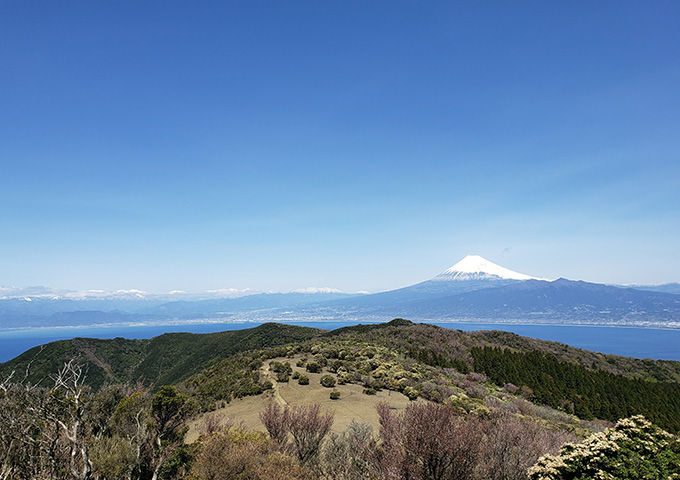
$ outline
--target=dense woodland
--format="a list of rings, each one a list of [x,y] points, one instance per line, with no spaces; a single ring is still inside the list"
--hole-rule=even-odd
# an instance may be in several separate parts
[[[561,362],[541,352],[514,352],[498,347],[485,347],[472,349],[476,370],[484,373],[496,384],[512,383],[526,387],[526,396],[536,403],[548,405],[574,414],[582,419],[592,419],[596,418],[614,421],[625,417],[641,414],[655,423],[675,432],[680,431],[680,384],[669,382],[654,382],[624,377],[600,370],[589,370],[579,365]]]
[[[580,442],[622,418],[640,414],[654,423],[637,416],[634,427],[616,425],[615,429],[644,429],[660,450],[655,454],[668,460],[657,468],[669,478],[678,473],[671,465],[680,463],[677,433],[680,429],[680,369],[676,362],[645,361],[587,352],[551,342],[537,341],[502,332],[462,332],[397,320],[387,324],[349,327],[329,332],[301,327],[267,324],[253,329],[204,335],[168,334],[149,340],[104,340],[76,339],[38,347],[0,366],[0,479],[217,479],[221,478],[434,479],[527,479],[530,468],[545,454],[552,454],[531,470],[532,480],[559,478],[593,478],[577,475],[585,460],[576,461],[572,450],[559,450],[565,442]],[[379,432],[367,425],[353,422],[344,432],[329,432],[334,416],[311,404],[286,408],[272,402],[260,415],[267,432],[250,431],[236,421],[226,421],[210,413],[203,416],[202,435],[196,443],[184,444],[187,421],[240,397],[260,394],[273,387],[260,373],[266,362],[280,382],[303,381],[304,375],[294,375],[286,359],[295,357],[307,372],[322,373],[322,385],[360,384],[368,396],[383,389],[398,392],[414,401],[401,413],[392,411],[387,404],[378,404]],[[575,475],[549,476],[558,463]],[[584,459],[589,447],[580,447]]]

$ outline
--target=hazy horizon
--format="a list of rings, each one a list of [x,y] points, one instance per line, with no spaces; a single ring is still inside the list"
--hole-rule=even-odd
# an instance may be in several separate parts
[[[531,2],[422,5],[408,2],[222,2],[216,3],[60,2],[6,2],[0,8],[0,166],[0,285],[80,290],[202,291],[219,289],[287,291],[308,287],[330,287],[346,292],[391,290],[428,279],[470,254],[478,254],[508,269],[535,276],[614,284],[660,284],[680,281],[680,59],[680,4],[631,2],[550,4]]]
[[[372,291],[364,290],[357,288],[348,292],[327,286],[312,286],[300,287],[288,290],[265,290],[226,288],[210,289],[199,291],[172,290],[166,291],[146,291],[133,288],[110,290],[111,291],[97,289],[77,290],[42,285],[20,286],[0,285],[0,299],[16,296],[42,296],[59,295],[73,299],[88,298],[95,299],[117,294],[124,295],[174,296],[180,299],[186,296],[202,296],[206,298],[233,298],[243,296],[259,294],[296,293],[305,293],[312,294],[317,293],[368,294],[381,292],[386,290]],[[448,270],[452,269],[457,265],[454,265],[448,269],[428,278],[415,280],[410,283],[396,287],[396,289],[409,286],[432,279],[440,275],[445,275]],[[632,287],[657,286],[669,284],[680,284],[680,282],[667,282],[663,284],[643,284],[639,283],[625,284],[609,284],[626,287]],[[536,280],[553,281],[558,278],[533,278]],[[590,282],[586,278],[568,279],[569,280]],[[524,272],[514,272],[522,274]]]

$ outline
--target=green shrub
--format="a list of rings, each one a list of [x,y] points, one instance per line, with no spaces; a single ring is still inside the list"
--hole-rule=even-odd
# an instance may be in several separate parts
[[[414,388],[410,386],[404,387],[403,394],[406,396],[412,401],[417,399],[419,395],[419,391]]]
[[[309,383],[309,377],[305,375],[300,375],[298,379],[298,383],[301,385],[308,385]]]
[[[368,387],[370,388],[365,388],[363,391],[364,394],[369,395],[374,395],[378,392],[373,388]]]
[[[277,382],[288,382],[290,375],[292,372],[292,368],[288,362],[282,363],[277,361],[273,361],[269,364],[272,371],[276,372],[276,378]]]
[[[340,398],[340,392],[336,390],[334,390],[330,392],[330,399],[332,400],[336,400]]]
[[[343,362],[340,360],[334,360],[330,365],[328,368],[329,368],[329,370],[335,373],[337,373],[339,369],[343,367]]]
[[[284,365],[280,362],[276,361],[273,361],[269,363],[271,370],[278,373],[279,372],[284,371],[285,369]]]
[[[322,369],[322,367],[319,363],[315,362],[308,362],[306,366],[306,371],[312,373],[321,373]]]
[[[314,355],[313,360],[314,358],[314,362],[318,363],[322,366],[326,366],[328,362],[328,359],[321,353]]]
[[[292,378],[295,379],[299,379],[300,375],[300,373],[296,371],[294,373],[293,371]]]
[[[331,375],[325,375],[321,377],[320,381],[321,385],[325,387],[330,388],[334,387],[336,384],[336,379]]]

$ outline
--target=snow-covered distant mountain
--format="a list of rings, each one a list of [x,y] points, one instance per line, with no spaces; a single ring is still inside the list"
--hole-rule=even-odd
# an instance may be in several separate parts
[[[430,279],[410,286],[388,291],[340,300],[332,303],[342,309],[346,307],[351,311],[360,314],[381,314],[380,312],[393,312],[402,311],[405,315],[409,311],[407,306],[420,302],[425,303],[443,297],[491,287],[498,287],[530,280],[542,280],[542,279],[510,270],[495,264],[477,255],[468,255],[450,268]]]
[[[483,279],[494,280],[544,280],[544,279],[513,271],[498,265],[478,255],[468,255],[451,267],[440,274],[433,278],[433,280],[442,280],[447,281],[451,280],[458,281],[481,280]]]
[[[410,305],[414,316],[457,320],[567,324],[631,325],[680,328],[680,295],[618,287],[561,278],[553,281],[530,280],[493,288],[480,289]]]
[[[344,293],[337,289],[332,288],[328,287],[307,287],[305,288],[296,289],[290,292],[291,293],[315,294],[339,294]]]
[[[545,279],[513,271],[492,262],[478,255],[468,255],[451,267],[430,279],[411,286],[392,291],[401,294],[414,294],[427,296],[460,293],[486,288],[501,286],[529,280],[545,280]]]
[[[295,309],[303,305],[346,298],[359,294],[347,294],[328,287],[309,287],[286,293],[264,293],[247,290],[223,289],[195,293],[180,291],[174,291],[167,294],[153,294],[137,290],[122,290],[111,292],[96,290],[81,291],[57,290],[41,287],[20,288],[14,287],[0,287],[0,328],[7,328],[86,325],[91,324],[110,324],[174,322],[194,320],[203,321],[207,319],[215,321],[254,311],[269,311],[273,309]]]
[[[30,301],[35,298],[60,298],[72,291],[66,290],[59,290],[41,286],[34,286],[22,288],[11,286],[0,286],[0,300],[14,298],[21,298]]]
[[[167,293],[152,293],[136,289],[121,289],[113,291],[101,290],[75,290],[57,289],[40,286],[24,287],[26,288],[0,286],[0,300],[15,299],[21,299],[25,301],[42,300],[103,301],[108,301],[158,300],[162,301],[183,300],[195,300],[233,298],[260,293],[249,289],[238,289],[232,288],[207,290],[200,292],[188,292],[180,290],[174,290]]]
[[[680,328],[680,295],[659,292],[645,291],[563,279],[551,281],[507,269],[476,255],[469,255],[453,266],[429,280],[410,286],[390,291],[324,304],[325,312],[318,305],[305,307],[307,316],[321,318],[348,317],[358,319],[386,320],[397,317],[426,321],[466,321],[486,323],[503,322],[578,324],[632,325]]]
[[[340,290],[329,287],[307,287],[293,290],[289,292],[265,292],[248,289],[227,288],[207,290],[199,292],[189,292],[181,290],[174,290],[167,293],[152,293],[135,289],[110,291],[100,290],[68,290],[37,286],[24,288],[0,286],[0,301],[12,299],[28,302],[39,300],[50,300],[55,301],[64,300],[88,302],[93,301],[158,301],[162,302],[179,301],[194,301],[230,299],[256,295],[264,293],[275,294],[307,294],[311,295],[322,294],[346,294]],[[358,294],[367,292],[356,292]]]
[[[680,295],[636,288],[627,288],[560,279],[552,281],[510,270],[476,255],[468,255],[450,268],[428,280],[399,289],[372,294],[345,294],[331,288],[309,287],[286,293],[258,293],[233,289],[213,290],[197,294],[177,291],[161,295],[148,294],[138,290],[122,290],[115,292],[88,291],[84,292],[60,291],[39,287],[24,289],[0,287],[0,328],[42,325],[81,325],[91,323],[123,323],[217,321],[304,321],[335,320],[378,321],[401,317],[413,320],[432,321],[520,322],[535,323],[634,325],[680,328]],[[664,289],[671,292],[675,285],[665,285]]]

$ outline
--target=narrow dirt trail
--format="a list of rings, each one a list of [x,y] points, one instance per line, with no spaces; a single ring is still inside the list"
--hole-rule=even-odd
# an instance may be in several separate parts
[[[263,368],[263,372],[266,378],[271,382],[273,386],[272,388],[273,392],[272,396],[280,406],[287,406],[288,402],[280,395],[279,389],[279,385],[275,377],[276,377],[271,370],[268,364]]]

